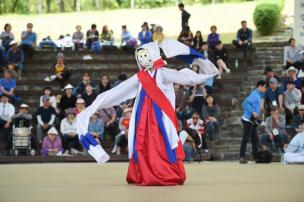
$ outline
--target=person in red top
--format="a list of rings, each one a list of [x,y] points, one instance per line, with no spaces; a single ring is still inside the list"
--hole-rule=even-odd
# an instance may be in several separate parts
[[[120,133],[116,135],[114,145],[114,149],[113,147],[112,153],[117,153],[115,154],[120,155],[121,151],[121,148],[125,148],[123,147],[127,146],[128,131],[129,127],[130,119],[132,111],[132,108],[125,108],[123,112],[123,117],[120,119],[119,126],[121,132]]]

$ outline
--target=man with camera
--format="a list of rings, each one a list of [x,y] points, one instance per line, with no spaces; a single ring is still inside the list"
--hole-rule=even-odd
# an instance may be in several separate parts
[[[245,163],[249,162],[245,159],[246,150],[249,139],[250,138],[251,139],[252,147],[252,152],[253,156],[256,160],[257,157],[258,143],[257,129],[258,117],[260,113],[261,107],[261,101],[263,97],[266,90],[266,82],[263,80],[261,80],[257,82],[257,86],[244,101],[242,105],[244,110],[242,118],[243,130],[243,135],[240,150],[240,163]]]

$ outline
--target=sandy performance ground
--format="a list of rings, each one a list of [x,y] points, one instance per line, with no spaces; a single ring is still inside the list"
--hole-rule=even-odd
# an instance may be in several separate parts
[[[184,201],[213,202],[273,202],[304,202],[304,167],[299,165],[283,165],[276,163],[265,165],[250,164],[242,165],[232,162],[230,163],[212,163],[190,164],[186,164],[187,177],[187,181],[185,185],[172,187],[142,187],[126,184],[125,177],[127,170],[127,163],[108,163],[101,166],[94,163],[40,164],[0,165],[0,201],[3,202],[33,202],[54,201],[58,202],[62,201],[66,202],[117,201],[123,202],[130,201],[151,201],[155,202],[162,201]]]

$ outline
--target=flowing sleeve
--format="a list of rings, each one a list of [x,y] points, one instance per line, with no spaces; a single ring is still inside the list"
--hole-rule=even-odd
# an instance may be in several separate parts
[[[98,95],[94,102],[92,104],[79,114],[77,116],[77,130],[78,134],[86,134],[88,131],[89,120],[92,115],[99,109],[110,108],[108,107],[116,106],[125,101],[133,98],[136,96],[139,84],[139,82],[136,74],[130,78],[112,89]]]

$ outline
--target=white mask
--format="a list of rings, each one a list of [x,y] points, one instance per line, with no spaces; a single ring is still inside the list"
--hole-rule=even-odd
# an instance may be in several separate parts
[[[154,65],[154,63],[151,55],[148,49],[139,48],[136,52],[135,54],[137,62],[138,62],[138,64],[146,70],[151,69]]]

